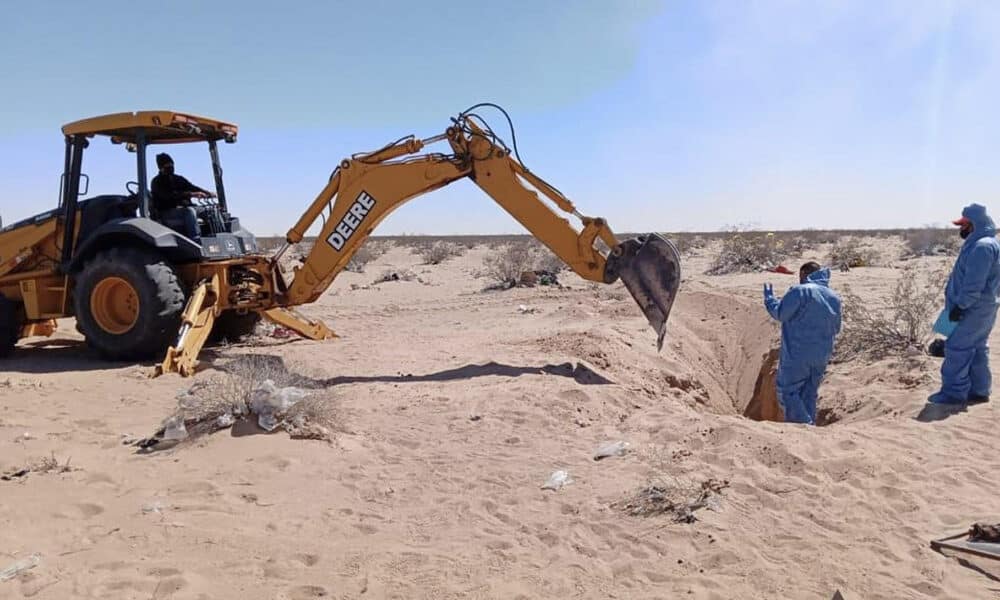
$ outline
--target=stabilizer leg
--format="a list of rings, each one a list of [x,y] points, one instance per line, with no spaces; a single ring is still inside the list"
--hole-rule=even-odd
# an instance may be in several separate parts
[[[217,313],[217,292],[219,288],[218,276],[214,275],[211,279],[204,280],[195,288],[182,315],[182,323],[175,344],[169,348],[161,365],[157,366],[154,377],[170,372],[177,373],[183,377],[187,377],[193,375],[197,366],[197,358],[212,330]]]

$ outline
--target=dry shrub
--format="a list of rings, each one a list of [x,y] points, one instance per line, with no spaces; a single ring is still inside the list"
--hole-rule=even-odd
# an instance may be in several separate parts
[[[828,257],[828,262],[832,267],[843,270],[853,268],[874,266],[879,260],[879,252],[869,245],[862,244],[861,240],[855,237],[846,237],[837,241],[830,250]]]
[[[690,255],[707,247],[707,241],[701,235],[681,234],[677,234],[670,237],[670,239],[674,244],[681,255]]]
[[[557,274],[567,267],[564,261],[560,258],[546,246],[535,239],[532,243],[532,251],[535,255],[534,264],[534,269],[548,273]]]
[[[280,357],[261,355],[243,355],[219,367],[221,373],[196,383],[178,395],[178,409],[162,422],[152,437],[138,442],[139,447],[149,448],[162,442],[168,429],[182,421],[187,436],[179,443],[189,443],[203,436],[232,426],[237,420],[256,419],[251,409],[255,393],[270,382],[277,388],[295,387],[306,391],[308,395],[291,406],[287,411],[274,414],[280,419],[279,425],[293,437],[329,440],[338,428],[339,419],[333,397],[318,386],[317,380],[288,369]]]
[[[491,288],[508,289],[519,285],[550,284],[557,284],[556,276],[566,265],[546,247],[534,241],[518,241],[509,243],[486,256],[483,261],[484,270],[480,274],[495,283]]]
[[[831,231],[811,229],[807,229],[799,233],[799,237],[801,237],[808,242],[815,245],[826,244],[834,244],[842,237],[837,232]]]
[[[852,292],[850,286],[845,286],[841,294],[843,319],[842,331],[837,338],[833,362],[843,362],[858,358],[877,360],[892,356],[902,356],[912,347],[920,348],[925,346],[932,334],[931,329],[935,318],[943,303],[943,286],[946,275],[943,270],[925,271],[919,272],[915,267],[906,267],[887,300],[879,302],[865,301]]]
[[[682,483],[674,477],[670,482],[661,481],[645,486],[621,502],[616,503],[612,506],[631,516],[641,516],[645,517],[669,514],[675,522],[691,523],[698,519],[693,515],[696,510],[712,507],[713,498],[729,485],[728,481],[711,478],[703,480],[698,485]]]
[[[412,270],[403,269],[405,270],[386,270],[372,283],[375,284],[393,281],[412,281],[420,279]]]
[[[376,260],[387,252],[393,246],[390,242],[383,240],[373,240],[369,239],[364,242],[355,252],[346,266],[345,270],[358,273],[364,272],[364,267],[369,263]]]
[[[423,260],[423,264],[436,265],[448,260],[449,258],[461,256],[467,249],[463,246],[449,242],[437,241],[432,244],[419,247],[417,251],[419,255]]]
[[[652,445],[638,452],[640,460],[648,465],[650,474],[643,486],[622,500],[611,504],[611,507],[631,516],[648,516],[671,515],[675,522],[691,523],[696,520],[694,511],[705,508],[714,508],[717,502],[716,496],[729,486],[729,481],[710,477],[700,478],[700,481],[692,480],[689,476],[681,477],[667,474],[676,471],[676,454],[668,455],[665,447],[658,445]]]
[[[819,243],[814,240],[802,235],[798,235],[791,238],[785,245],[785,246],[790,253],[795,255],[800,256],[809,251],[814,250],[818,247]]]
[[[927,256],[956,255],[960,250],[962,242],[954,230],[943,230],[930,227],[902,232],[902,237],[905,245],[903,254],[903,258],[909,258]]]
[[[763,271],[779,264],[788,257],[788,253],[783,242],[772,233],[740,231],[734,231],[723,240],[723,245],[719,255],[715,258],[705,274],[712,275],[721,275],[731,273],[742,273]]]
[[[48,457],[44,457],[29,464],[22,467],[12,469],[0,473],[0,481],[14,481],[27,476],[30,473],[65,473],[79,470],[70,465],[72,459],[68,457],[65,463],[61,463],[56,458],[54,452]]]
[[[524,242],[514,242],[501,247],[488,255],[483,261],[486,277],[499,284],[513,286],[517,284],[523,272],[532,270],[534,257],[531,246]]]

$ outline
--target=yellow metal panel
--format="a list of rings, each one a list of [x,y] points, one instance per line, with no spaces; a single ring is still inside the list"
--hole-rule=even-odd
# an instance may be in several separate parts
[[[239,131],[237,125],[211,118],[168,110],[126,112],[104,115],[80,120],[66,124],[62,128],[63,135],[105,135],[110,136],[121,142],[135,142],[138,132],[144,132],[151,141],[172,141],[179,142],[204,140],[211,133],[223,132],[235,137]],[[187,130],[185,125],[197,125],[205,131],[205,135],[198,135]]]
[[[20,288],[22,299],[25,309],[26,317],[30,320],[36,320],[41,318],[39,303],[37,292],[36,280],[32,279],[20,281]]]

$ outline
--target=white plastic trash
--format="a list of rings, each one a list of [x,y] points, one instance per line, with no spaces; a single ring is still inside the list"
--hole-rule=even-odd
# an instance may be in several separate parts
[[[11,564],[2,570],[0,570],[0,582],[6,581],[14,578],[21,573],[35,567],[40,563],[41,557],[39,553],[35,553],[27,557],[19,560]]]
[[[168,440],[184,440],[188,435],[184,422],[183,417],[179,416],[174,416],[168,420],[164,428],[164,432],[163,439]]]
[[[616,442],[607,442],[598,448],[593,457],[595,461],[600,460],[604,458],[624,455],[627,451],[629,444],[623,441],[618,441]]]
[[[563,470],[557,470],[552,473],[541,489],[546,489],[557,490],[567,484],[572,482],[567,471]]]

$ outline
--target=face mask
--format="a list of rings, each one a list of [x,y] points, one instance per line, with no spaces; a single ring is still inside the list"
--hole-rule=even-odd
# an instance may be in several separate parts
[[[959,234],[962,239],[967,239],[971,233],[973,228],[969,227],[964,227],[960,230]]]

